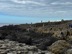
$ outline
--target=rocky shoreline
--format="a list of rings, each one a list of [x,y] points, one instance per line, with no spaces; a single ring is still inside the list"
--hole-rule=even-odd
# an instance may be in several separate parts
[[[72,30],[71,26],[72,27],[71,25],[72,21],[62,21],[60,22],[52,22],[44,23],[32,24],[18,25],[12,25],[4,26],[0,27],[0,54],[72,54]]]

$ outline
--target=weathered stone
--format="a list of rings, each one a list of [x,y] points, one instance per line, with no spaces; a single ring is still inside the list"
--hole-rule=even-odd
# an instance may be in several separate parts
[[[47,54],[55,54],[51,52],[46,52],[48,53],[44,53]]]
[[[67,38],[67,42],[68,40],[72,45],[72,36],[68,36]]]
[[[60,39],[62,39],[63,38],[60,33],[62,32],[59,31],[55,31],[53,35],[53,37]]]
[[[70,47],[70,44],[64,40],[59,40],[57,41],[50,46],[49,49],[50,50],[54,53],[57,54],[61,53],[62,51],[63,50],[68,47]]]
[[[72,49],[68,49],[65,53],[66,54],[72,54]]]

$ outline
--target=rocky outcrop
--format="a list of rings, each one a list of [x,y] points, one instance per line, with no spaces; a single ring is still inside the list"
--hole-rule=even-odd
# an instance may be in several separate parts
[[[67,42],[68,40],[72,45],[72,36],[68,36],[67,38]]]
[[[28,24],[24,25],[11,25],[0,27],[0,54],[67,54],[65,53],[70,54],[71,52],[72,38],[72,30],[69,26],[68,27],[69,23],[68,24],[64,21],[60,22],[53,22],[47,23],[49,22],[45,23],[38,24],[32,24],[30,27],[30,24],[26,25]],[[7,39],[9,40],[4,40]],[[44,24],[45,24],[44,26],[43,24]],[[42,24],[43,26],[42,28]]]
[[[54,54],[52,52],[48,51],[43,51],[39,49],[35,46],[34,45],[32,46],[27,45],[23,43],[19,43],[14,41],[6,40],[0,40],[0,54]]]
[[[72,54],[72,49],[68,49],[65,53],[66,54]]]
[[[57,41],[57,39],[53,37],[49,37],[42,39],[38,45],[36,46],[40,49],[43,50],[47,50],[47,47],[51,45],[53,44],[51,43],[55,43],[53,42]]]
[[[62,53],[63,50],[71,46],[70,45],[70,44],[64,40],[59,40],[57,41],[50,46],[49,49],[51,51],[56,54]]]

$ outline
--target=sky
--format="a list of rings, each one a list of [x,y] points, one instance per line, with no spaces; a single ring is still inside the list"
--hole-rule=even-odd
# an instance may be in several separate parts
[[[51,19],[51,21],[55,20],[59,20],[64,19],[72,20],[72,0],[0,0],[0,23],[29,23],[34,22],[32,23],[39,22],[42,20],[43,21],[50,21]]]

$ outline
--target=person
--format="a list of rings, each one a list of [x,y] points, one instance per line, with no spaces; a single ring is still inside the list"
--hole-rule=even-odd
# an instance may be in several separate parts
[[[70,36],[70,32],[68,31],[67,30],[66,37],[69,36]]]
[[[26,32],[30,32],[30,28],[31,29],[29,26],[26,30],[28,31]]]
[[[33,27],[29,27],[25,30],[27,30],[27,32],[33,32],[34,31]]]
[[[70,24],[69,27],[72,28],[72,24]]]
[[[61,35],[64,41],[66,38],[63,32],[61,32]]]

